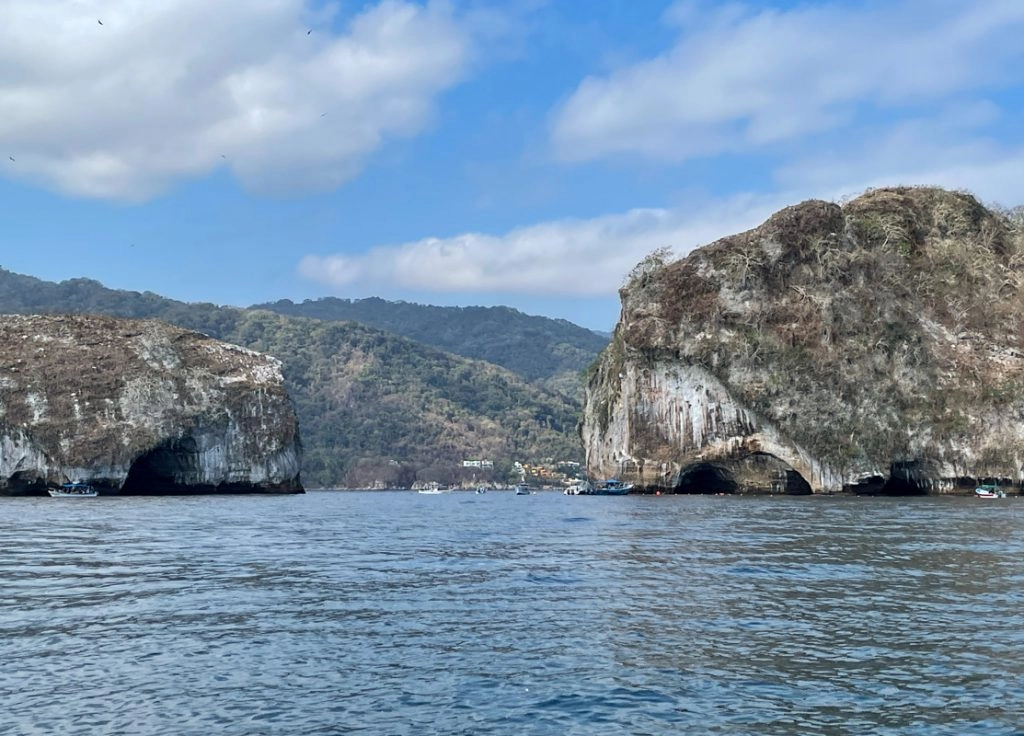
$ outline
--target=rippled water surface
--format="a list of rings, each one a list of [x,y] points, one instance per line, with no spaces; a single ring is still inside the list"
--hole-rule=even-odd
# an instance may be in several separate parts
[[[1024,734],[1024,500],[662,497],[568,497],[548,492],[520,498],[509,492],[428,496],[407,492],[360,493],[320,492],[303,496],[56,499],[0,499],[0,734],[966,734]]]

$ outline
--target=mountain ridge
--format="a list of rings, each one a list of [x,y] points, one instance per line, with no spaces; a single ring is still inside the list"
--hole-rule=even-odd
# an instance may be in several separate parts
[[[462,459],[491,459],[494,463],[493,480],[503,481],[513,461],[582,460],[582,450],[575,430],[581,404],[578,398],[524,378],[504,368],[447,352],[392,333],[355,323],[289,316],[265,310],[180,302],[153,294],[109,289],[89,278],[54,283],[0,269],[0,313],[91,313],[122,317],[158,319],[277,357],[283,362],[286,384],[299,414],[304,447],[303,479],[309,487],[334,486],[408,485],[417,481],[458,482]]]

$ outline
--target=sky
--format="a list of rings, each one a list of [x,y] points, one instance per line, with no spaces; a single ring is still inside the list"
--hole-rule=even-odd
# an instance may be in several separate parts
[[[744,2],[613,0],[0,0],[0,268],[48,280],[92,278],[111,288],[150,291],[175,299],[241,306],[281,299],[380,297],[436,305],[504,305],[603,331],[611,331],[619,313],[618,290],[643,256],[666,246],[678,255],[757,225],[778,209],[811,198],[840,202],[878,185],[934,185],[970,191],[987,205],[1024,205],[1024,3],[1019,0],[867,0]]]

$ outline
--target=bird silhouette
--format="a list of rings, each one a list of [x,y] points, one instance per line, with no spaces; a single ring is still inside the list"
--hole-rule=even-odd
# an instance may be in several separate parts
[[[10,161],[14,162],[15,160],[16,159],[12,156],[9,156]]]
[[[97,23],[102,26],[103,24],[102,20],[98,19],[97,18]]]
[[[310,29],[308,30],[307,31],[307,36],[311,34],[311,29]]]

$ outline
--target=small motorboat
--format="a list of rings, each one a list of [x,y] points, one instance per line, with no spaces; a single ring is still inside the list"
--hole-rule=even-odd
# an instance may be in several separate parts
[[[88,484],[83,482],[70,482],[62,484],[61,488],[48,489],[48,493],[52,497],[76,498],[87,497],[96,497],[99,493]]]
[[[418,490],[418,494],[431,495],[436,495],[450,493],[449,489],[435,488],[427,488]]]
[[[994,485],[979,485],[974,492],[975,497],[982,498],[1006,498],[1006,493]]]
[[[515,486],[515,495],[531,495],[531,491],[528,485],[520,483]]]
[[[585,495],[592,491],[592,488],[587,480],[583,480],[569,486],[563,491],[564,495]]]

